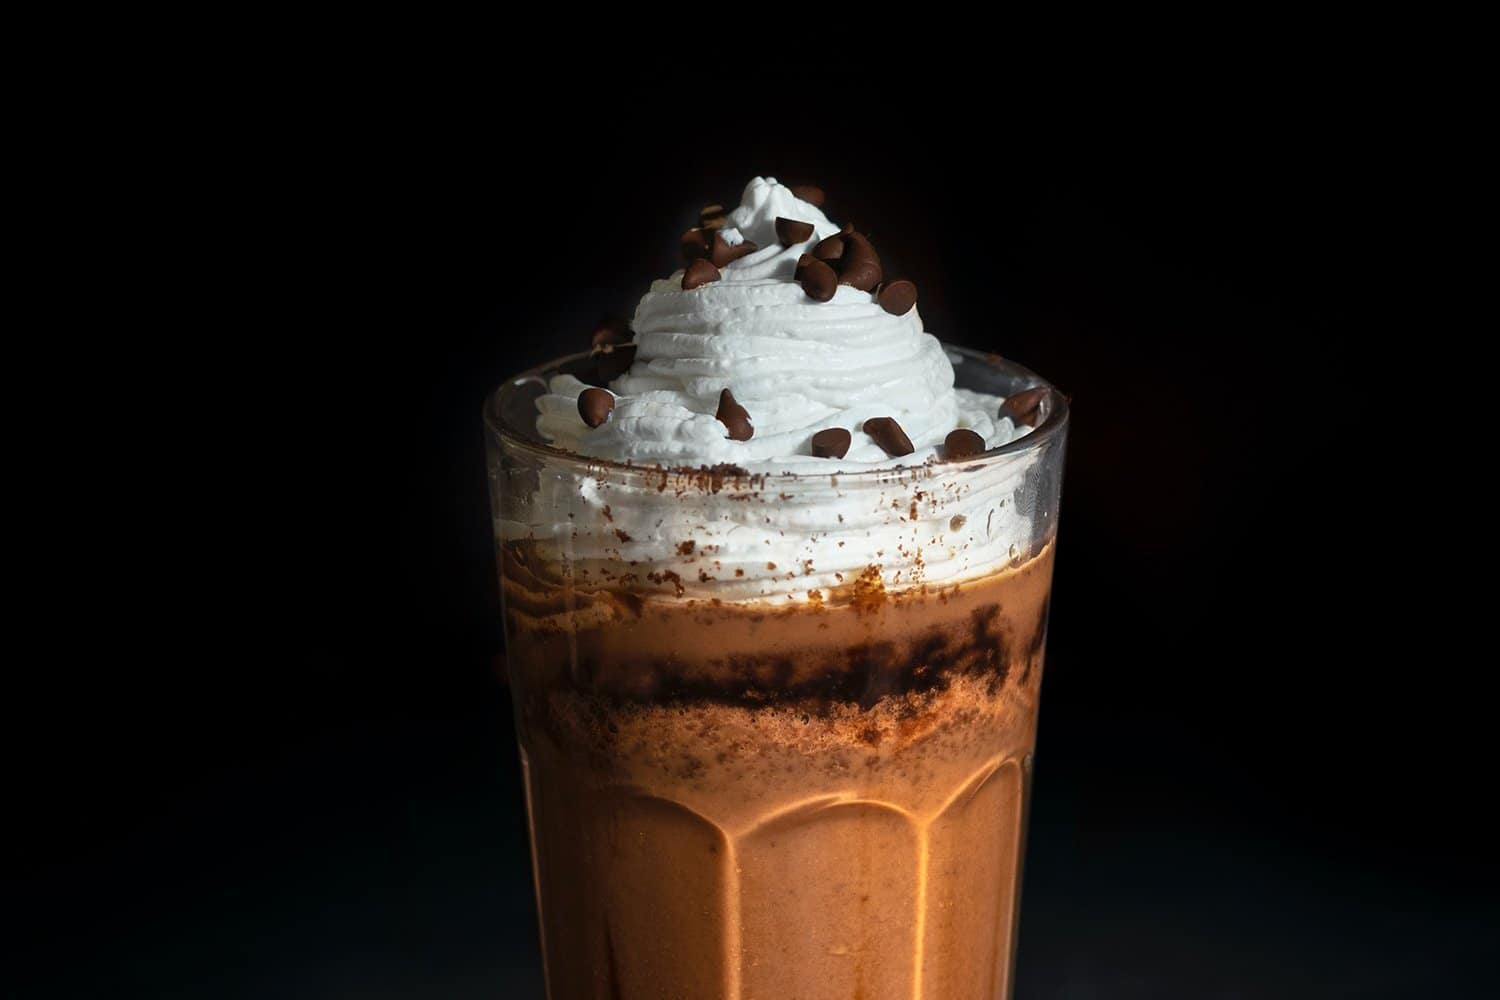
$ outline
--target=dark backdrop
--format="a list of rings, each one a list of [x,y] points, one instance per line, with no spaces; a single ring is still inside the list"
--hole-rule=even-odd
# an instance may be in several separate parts
[[[1383,107],[1330,88],[1279,101],[1257,92],[1128,94],[1104,86],[1083,101],[1045,103],[1046,81],[1016,90],[904,89],[853,114],[837,99],[814,114],[796,92],[696,104],[662,80],[577,99],[514,91],[486,112],[444,112],[442,91],[353,108],[333,102],[290,120],[251,171],[250,204],[286,228],[251,268],[248,296],[275,303],[256,328],[203,349],[202,370],[238,372],[200,478],[169,503],[194,567],[149,614],[163,626],[131,640],[144,665],[103,662],[77,724],[90,735],[54,751],[70,782],[31,781],[41,814],[57,817],[18,882],[36,926],[67,932],[28,956],[53,976],[157,996],[396,997],[541,996],[522,804],[507,697],[495,669],[501,650],[479,417],[482,396],[505,375],[581,346],[602,313],[628,313],[648,281],[674,267],[677,237],[705,201],[732,201],[755,172],[824,186],[829,214],[871,232],[889,269],[916,280],[929,330],[1027,363],[1074,397],[1019,960],[1021,998],[1457,995],[1499,927],[1480,901],[1495,875],[1483,828],[1461,819],[1463,698],[1437,683],[1447,653],[1429,565],[1443,476],[1408,434],[1429,417],[1436,346],[1407,334],[1393,347],[1389,260],[1416,195],[1391,164]]]

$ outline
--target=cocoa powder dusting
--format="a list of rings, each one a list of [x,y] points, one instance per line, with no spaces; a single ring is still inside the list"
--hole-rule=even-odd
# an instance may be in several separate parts
[[[648,574],[647,579],[658,585],[669,582],[673,585],[676,596],[682,597],[686,591],[680,575],[673,571],[667,570]]]
[[[852,584],[852,604],[859,612],[870,612],[878,610],[886,601],[886,593],[881,572],[881,566],[877,564],[870,564],[860,574]]]

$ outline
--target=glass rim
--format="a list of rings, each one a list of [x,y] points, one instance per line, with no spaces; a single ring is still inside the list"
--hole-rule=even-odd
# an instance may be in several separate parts
[[[903,476],[922,469],[955,466],[965,470],[1042,448],[1065,432],[1069,416],[1069,399],[1059,389],[1027,367],[1000,355],[939,341],[944,351],[1013,375],[1025,383],[1024,389],[1046,387],[1048,407],[1042,422],[1028,434],[958,462],[930,461],[913,465],[887,465],[871,468],[742,473],[767,481],[783,482],[806,481],[837,475],[841,481],[888,481],[892,475]],[[552,462],[583,468],[652,475],[697,475],[716,466],[672,466],[637,464],[581,454],[522,436],[520,432],[502,422],[499,416],[501,402],[527,384],[546,383],[545,373],[573,361],[589,357],[589,351],[558,357],[508,378],[486,396],[482,412],[486,429],[508,446]]]

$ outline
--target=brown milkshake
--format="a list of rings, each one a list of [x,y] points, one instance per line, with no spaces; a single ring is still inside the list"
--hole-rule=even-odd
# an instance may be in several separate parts
[[[742,231],[698,240],[697,262],[644,299],[632,325],[633,341],[510,383],[488,409],[509,671],[516,703],[550,1000],[678,998],[693,1000],[993,1000],[1009,996],[1025,815],[1052,570],[1065,403],[1026,371],[991,357],[943,348],[921,330],[909,282],[893,297],[852,233],[832,229],[817,207],[758,179],[726,221]],[[848,338],[851,368],[867,367],[874,392],[838,371],[760,378],[778,338],[819,343]],[[743,251],[704,281],[716,242],[755,247],[755,237],[782,241],[769,254]],[[806,253],[838,235],[845,259]],[[828,289],[810,259],[851,283]],[[905,410],[875,397],[911,396]],[[724,283],[720,298],[693,293]],[[722,361],[743,346],[749,361]]]
[[[1004,995],[1019,877],[1024,795],[1033,741],[1052,556],[1050,546],[1019,567],[921,595],[833,594],[819,608],[771,609],[610,601],[600,623],[581,632],[529,611],[538,596],[519,571],[507,579],[510,664],[527,692],[518,712],[535,841],[535,857],[553,998],[647,997],[976,1000]]]

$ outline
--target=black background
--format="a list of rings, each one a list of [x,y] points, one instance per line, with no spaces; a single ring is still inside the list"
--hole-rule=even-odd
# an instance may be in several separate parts
[[[988,91],[946,80],[882,89],[853,114],[846,86],[817,82],[704,103],[670,81],[635,77],[574,97],[517,91],[487,110],[448,110],[442,87],[352,107],[328,96],[283,124],[253,162],[249,214],[265,208],[275,253],[251,267],[244,299],[271,305],[250,330],[205,347],[196,370],[222,406],[182,414],[189,447],[210,458],[164,505],[187,569],[121,626],[122,647],[61,685],[88,684],[69,729],[19,791],[46,823],[16,881],[42,944],[21,957],[64,988],[164,996],[387,997],[540,996],[526,834],[501,653],[478,407],[504,375],[579,348],[602,313],[628,313],[649,280],[675,267],[677,237],[706,201],[732,201],[753,173],[823,185],[830,216],[870,232],[888,268],[917,282],[926,327],[947,341],[1000,352],[1045,374],[1074,398],[1019,958],[1019,998],[1460,996],[1495,939],[1493,845],[1465,812],[1464,756],[1471,716],[1433,578],[1447,474],[1417,438],[1425,384],[1449,361],[1435,342],[1398,329],[1391,264],[1417,202],[1417,182],[1394,168],[1386,104],[1335,84],[1275,99],[1256,87],[1128,93],[1106,86],[1065,101],[1050,78]],[[204,310],[214,325],[249,301]]]

